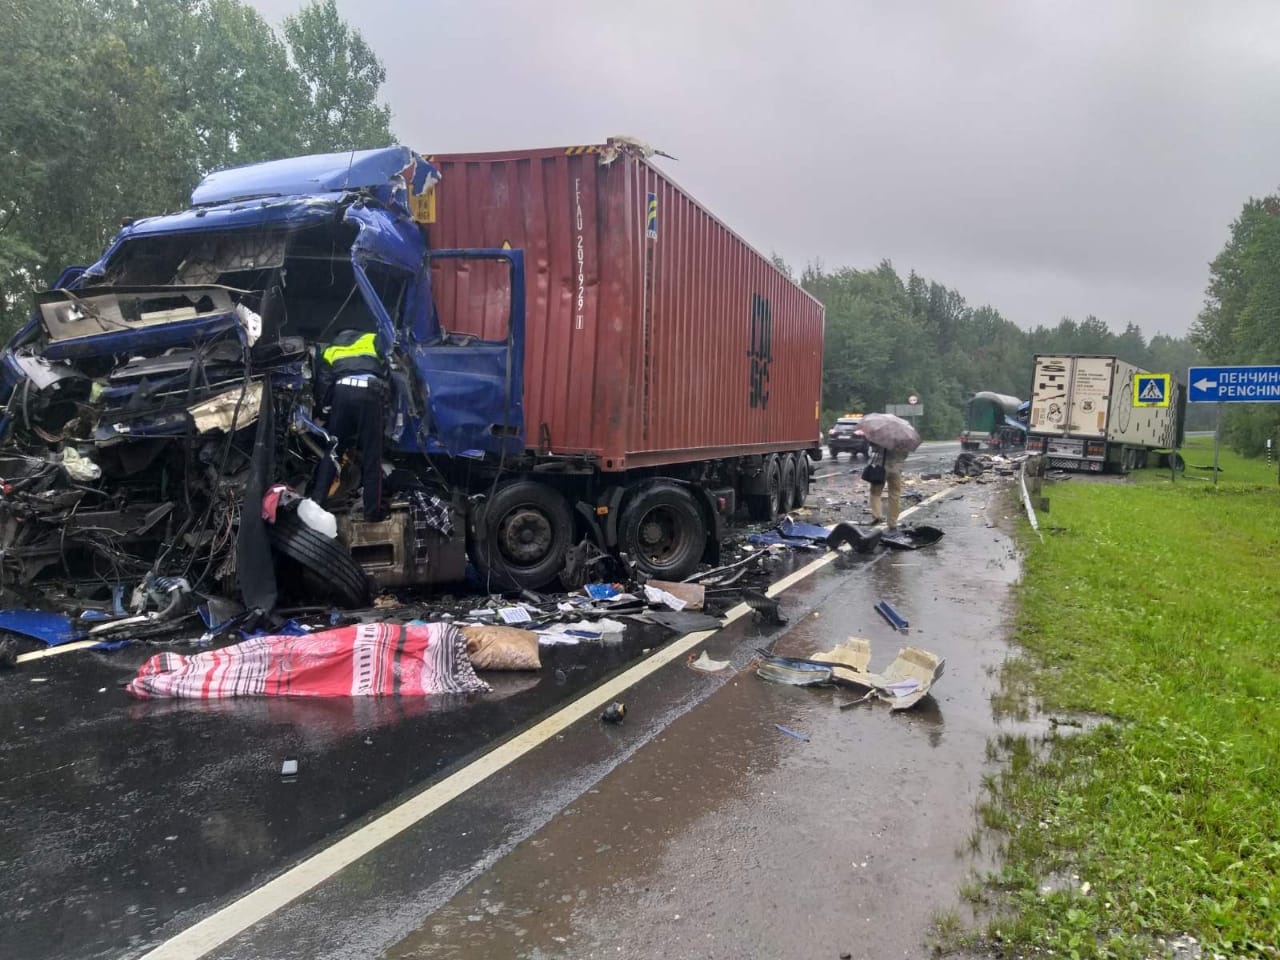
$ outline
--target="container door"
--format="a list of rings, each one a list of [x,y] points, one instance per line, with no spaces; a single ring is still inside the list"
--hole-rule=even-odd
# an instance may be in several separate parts
[[[1076,357],[1073,374],[1069,384],[1067,432],[1073,436],[1092,437],[1104,437],[1106,432],[1108,412],[1112,401],[1112,381],[1115,362],[1113,358],[1097,357]],[[1131,402],[1125,406],[1131,410]]]
[[[525,446],[523,403],[525,296],[523,254],[519,249],[439,250],[428,255],[432,312],[424,338],[411,349],[416,371],[426,388],[429,419],[425,427],[429,436],[428,451],[470,456],[491,453],[519,454]]]
[[[1041,434],[1066,434],[1069,386],[1075,358],[1067,357],[1038,356],[1033,380],[1029,422],[1031,431]]]

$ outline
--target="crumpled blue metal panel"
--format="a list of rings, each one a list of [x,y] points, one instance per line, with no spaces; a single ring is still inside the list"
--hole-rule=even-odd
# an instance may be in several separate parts
[[[5,630],[38,640],[49,646],[55,646],[81,638],[84,634],[73,629],[70,617],[57,613],[25,609],[0,610],[0,629]]]
[[[340,202],[336,197],[303,196],[271,201],[229,204],[225,206],[184,211],[140,220],[121,230],[101,258],[83,272],[88,279],[104,275],[108,264],[123,243],[137,237],[169,234],[240,230],[257,227],[262,229],[302,227],[320,224],[332,217]]]
[[[192,193],[192,204],[198,206],[254,198],[346,191],[381,186],[398,175],[413,162],[413,152],[403,145],[377,149],[331,153],[288,158],[215,171],[204,178]]]
[[[352,258],[362,263],[372,261],[384,263],[409,271],[416,276],[423,266],[426,254],[426,247],[418,228],[409,218],[375,207],[353,203],[345,212],[344,220],[360,227],[352,248]]]

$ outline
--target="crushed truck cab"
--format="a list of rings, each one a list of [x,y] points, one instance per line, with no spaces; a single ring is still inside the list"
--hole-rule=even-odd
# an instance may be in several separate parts
[[[720,526],[742,502],[770,515],[795,503],[808,483],[806,450],[815,447],[822,315],[803,294],[786,293],[803,308],[805,362],[795,362],[769,299],[781,276],[775,269],[731,295],[733,336],[714,349],[754,358],[756,382],[730,404],[746,415],[741,423],[708,426],[696,448],[653,454],[586,440],[569,444],[554,418],[543,412],[531,430],[525,419],[531,365],[537,364],[536,404],[561,408],[585,370],[561,364],[562,381],[546,381],[546,354],[559,336],[575,358],[586,340],[573,338],[573,276],[558,278],[568,295],[549,310],[545,264],[535,266],[541,327],[526,329],[526,249],[555,244],[581,250],[583,224],[564,219],[562,236],[457,238],[497,202],[521,209],[518,197],[441,193],[442,168],[403,146],[288,159],[211,173],[193,191],[191,209],[126,224],[95,265],[67,270],[52,289],[37,294],[32,319],[7,345],[0,368],[0,478],[0,586],[30,602],[77,607],[118,599],[122,586],[179,577],[206,591],[234,592],[262,566],[251,545],[263,495],[276,497],[264,523],[282,595],[364,603],[371,586],[395,587],[459,581],[470,561],[488,588],[546,587],[598,573],[621,550],[642,570],[670,578],[715,555]],[[373,334],[388,367],[383,469],[390,516],[367,522],[349,502],[360,474],[354,463],[342,462],[329,498],[339,534],[334,539],[298,520],[293,494],[309,490],[318,463],[336,449],[312,394],[319,352],[344,329]],[[604,198],[621,175],[649,171],[644,152],[628,143],[578,160]],[[759,377],[761,366],[804,394],[774,401],[777,408],[813,397],[812,417],[771,436]],[[666,373],[649,343],[636,339],[646,389]],[[651,303],[644,316],[650,338],[667,329]],[[624,224],[599,224],[607,243]],[[625,397],[629,387],[614,377],[607,389]],[[437,198],[448,215],[436,223]]]

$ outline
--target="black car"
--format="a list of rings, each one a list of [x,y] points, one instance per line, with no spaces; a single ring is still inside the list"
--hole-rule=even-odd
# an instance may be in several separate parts
[[[853,460],[860,454],[865,458],[869,458],[869,441],[859,432],[861,417],[844,417],[838,419],[827,434],[827,445],[833,460],[837,460],[840,453],[849,453]]]

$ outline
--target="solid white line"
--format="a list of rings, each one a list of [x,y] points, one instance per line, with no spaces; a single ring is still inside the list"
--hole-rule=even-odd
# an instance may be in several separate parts
[[[751,611],[745,603],[728,610],[720,629],[687,634],[461,769],[425,789],[374,820],[145,953],[142,960],[197,960],[308,892],[387,841],[411,827],[558,734],[573,723],[595,712],[644,678],[677,659]],[[767,595],[775,596],[834,561],[838,553],[829,550],[825,555],[796,570],[768,588]],[[952,491],[948,488],[901,513],[904,518]]]

